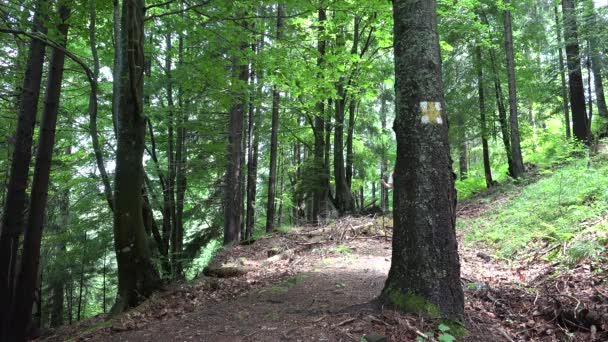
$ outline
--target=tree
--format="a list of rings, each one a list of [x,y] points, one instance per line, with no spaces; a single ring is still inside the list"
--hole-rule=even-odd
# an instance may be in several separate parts
[[[569,81],[570,104],[573,124],[573,133],[575,138],[582,142],[588,143],[589,131],[588,120],[585,105],[585,100],[580,59],[577,23],[575,11],[574,0],[562,0],[562,4],[564,31],[564,36],[566,47],[566,51]]]
[[[144,34],[144,0],[124,0],[122,6],[120,45],[121,60],[119,74],[119,102],[117,118],[118,128],[114,190],[114,233],[115,249],[118,268],[118,287],[116,301],[111,311],[113,313],[121,312],[140,303],[142,299],[147,297],[161,286],[160,278],[151,260],[142,213],[142,191],[144,180],[142,163],[145,139],[146,121],[143,112]]]
[[[508,78],[509,98],[509,105],[510,113],[509,117],[510,131],[512,166],[511,175],[515,178],[521,177],[525,171],[524,168],[520,144],[520,139],[518,113],[517,93],[516,86],[515,63],[513,47],[512,27],[511,18],[511,11],[507,8],[504,12],[504,24],[505,46]],[[510,0],[506,0],[505,3],[508,7],[510,4]]]
[[[442,317],[455,320],[462,320],[464,313],[464,298],[460,280],[460,268],[455,229],[455,193],[448,138],[447,120],[441,75],[441,63],[435,1],[395,0],[394,7],[396,118],[394,128],[397,138],[397,155],[394,184],[394,223],[393,252],[390,272],[381,295],[381,299],[402,310],[433,317]]]
[[[235,101],[230,111],[230,118],[228,132],[229,139],[228,148],[228,162],[225,183],[225,202],[224,243],[225,245],[238,241],[239,233],[242,223],[243,202],[241,178],[241,170],[240,163],[241,161],[244,118],[245,107],[247,99],[246,85],[249,79],[249,75],[248,64],[244,57],[246,51],[249,47],[246,41],[239,42],[239,49],[232,58],[233,84],[234,90],[237,94]]]
[[[45,52],[45,44],[37,39],[32,39],[29,46],[29,51],[23,84],[19,102],[18,122],[11,165],[11,169],[6,198],[4,202],[2,221],[0,227],[0,307],[4,308],[0,312],[0,338],[2,338],[9,324],[8,310],[11,306],[11,300],[16,272],[15,268],[18,248],[24,220],[23,214],[26,206],[26,194],[31,156],[33,130],[36,118]],[[43,0],[36,2],[36,8],[33,21],[33,32],[38,32],[45,35],[47,30],[44,24],[43,14],[47,9],[47,2]]]
[[[268,186],[267,215],[266,228],[266,232],[272,232],[274,229],[275,207],[276,178],[277,168],[278,127],[279,125],[280,97],[280,92],[276,83],[273,87],[272,98],[272,109],[271,130],[270,153],[269,177]],[[276,37],[279,42],[282,38],[283,14],[283,9],[282,5],[277,5]]]
[[[480,45],[475,46],[475,53],[477,68],[478,98],[479,97],[480,122],[482,147],[484,174],[487,188],[491,188],[494,182],[492,178],[491,164],[489,155],[488,138],[488,132],[486,116],[485,100],[484,79],[483,68],[482,49]]]
[[[54,49],[50,60],[41,126],[36,157],[30,200],[29,211],[24,238],[21,262],[13,297],[12,304],[9,310],[11,319],[9,335],[13,339],[19,341],[26,339],[27,330],[31,323],[32,308],[38,281],[39,263],[43,227],[47,202],[50,172],[53,150],[55,142],[55,133],[64,68],[65,54],[63,49],[66,45],[68,26],[67,21],[70,11],[65,1],[59,1],[58,8],[60,22],[57,28],[61,40],[61,47]]]
[[[568,87],[567,89],[565,78],[565,70],[563,54],[563,44],[561,36],[562,28],[560,24],[557,4],[554,7],[554,12],[556,27],[556,33],[558,45],[559,67],[562,95],[563,106],[565,127],[566,133],[566,138],[571,139],[570,115],[569,108],[568,109],[569,104]]]

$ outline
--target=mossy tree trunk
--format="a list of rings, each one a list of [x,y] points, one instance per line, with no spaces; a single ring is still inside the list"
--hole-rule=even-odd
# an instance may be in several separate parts
[[[145,119],[143,113],[144,30],[144,0],[124,0],[122,6],[120,45],[121,55],[119,87],[120,96],[117,116],[118,132],[114,189],[114,233],[115,247],[118,269],[118,285],[116,301],[111,311],[114,315],[138,304],[161,286],[160,278],[151,260],[142,212],[142,190],[144,179],[142,163],[145,139]]]
[[[397,142],[397,155],[394,184],[394,231],[392,265],[380,299],[401,310],[433,317],[439,317],[461,321],[464,314],[464,298],[460,280],[460,268],[455,229],[455,202],[456,197],[448,137],[447,119],[444,101],[435,1],[394,0],[394,8],[396,118],[394,125]]]

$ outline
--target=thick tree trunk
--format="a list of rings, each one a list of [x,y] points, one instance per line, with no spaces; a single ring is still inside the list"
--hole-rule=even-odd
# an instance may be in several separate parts
[[[270,157],[269,176],[268,187],[267,210],[266,232],[271,232],[274,230],[275,210],[275,198],[276,184],[277,162],[278,132],[279,120],[280,92],[277,85],[273,85],[272,102],[271,136],[270,149]],[[277,8],[276,35],[279,42],[282,38],[283,14],[283,6],[278,4]]]
[[[600,117],[604,118],[608,118],[608,111],[605,98],[603,82],[602,67],[602,58],[600,50],[600,44],[598,41],[598,37],[600,34],[600,29],[597,23],[597,16],[593,0],[585,0],[586,9],[585,13],[587,18],[587,22],[588,28],[587,27],[588,42],[590,51],[589,55],[591,60],[591,67],[593,75],[597,109]]]
[[[225,193],[224,212],[225,216],[224,225],[224,235],[223,244],[227,245],[238,241],[242,222],[243,201],[241,185],[241,168],[240,168],[242,149],[242,144],[245,106],[247,101],[247,91],[238,91],[235,102],[230,111],[230,119],[228,131],[229,136],[228,147],[228,159],[227,171],[225,181]],[[242,57],[233,57],[232,67],[234,75],[233,79],[237,82],[247,84],[249,77],[249,73],[247,61],[243,60]],[[241,51],[246,51],[249,47],[247,43],[242,42],[239,47]]]
[[[137,305],[161,286],[160,278],[151,260],[144,225],[142,210],[142,188],[144,180],[142,162],[145,139],[145,118],[143,114],[144,29],[144,0],[124,0],[122,6],[121,31],[121,58],[119,88],[120,98],[118,112],[118,134],[114,191],[114,238],[118,272],[118,282],[117,297],[111,313],[115,314]]]
[[[26,193],[32,149],[32,138],[37,112],[45,50],[45,45],[40,40],[32,39],[30,43],[28,58],[19,101],[20,105],[8,187],[3,209],[2,221],[0,225],[0,309],[0,338],[2,338],[9,324],[9,312],[16,273],[15,267],[20,238],[24,222],[24,212],[26,205]],[[33,22],[33,32],[46,34],[47,30],[45,26],[43,13],[46,11],[47,1],[42,0],[36,2],[36,9]]]
[[[566,85],[565,74],[566,69],[564,63],[563,51],[562,44],[563,44],[561,35],[562,29],[559,19],[558,9],[557,4],[554,8],[555,19],[556,25],[556,29],[558,48],[559,61],[560,75],[562,95],[563,106],[565,127],[566,133],[566,138],[569,140],[571,137],[571,128],[569,106],[569,100],[568,89]]]
[[[509,113],[511,150],[511,154],[513,162],[512,166],[512,177],[517,178],[522,177],[525,170],[524,168],[522,154],[520,144],[520,138],[518,118],[518,109],[516,85],[515,63],[514,58],[511,15],[510,9],[509,10],[504,11],[504,23],[505,45],[508,78],[509,98]],[[510,5],[510,0],[505,0],[506,5]]]
[[[569,78],[570,102],[572,116],[574,137],[581,142],[589,143],[588,138],[588,120],[585,105],[585,99],[580,60],[577,24],[575,11],[574,0],[562,0],[562,5],[564,28],[564,36],[566,47],[566,52]]]
[[[347,91],[345,87],[346,77],[341,75],[336,85],[336,90],[338,98],[335,101],[335,115],[333,161],[334,180],[335,184],[334,204],[340,215],[344,215],[353,211],[354,207],[354,199],[352,195],[347,181],[344,160],[344,129]],[[337,47],[342,47],[345,43],[344,33],[343,31],[337,34],[336,43]]]
[[[39,262],[42,237],[42,233],[48,195],[48,189],[52,156],[55,140],[55,134],[65,57],[64,52],[58,49],[54,49],[50,60],[45,99],[39,137],[30,200],[29,213],[24,238],[22,256],[19,273],[16,284],[12,304],[12,321],[10,325],[14,332],[15,340],[25,340],[28,328],[31,323],[32,307],[34,303],[37,284],[37,276],[39,272]],[[65,21],[68,17],[70,12],[65,2],[61,2],[59,8],[59,18],[63,21],[58,26],[58,32],[63,40],[61,46],[65,47],[67,37],[68,25]]]
[[[456,196],[449,148],[447,120],[441,75],[441,65],[435,1],[395,0],[394,4],[396,118],[394,127],[397,143],[397,155],[394,184],[394,226],[393,249],[391,268],[381,297],[384,301],[401,310],[432,317],[461,321],[464,315],[464,298],[460,278],[460,268],[455,228],[455,212]]]
[[[475,49],[475,53],[477,66],[477,71],[478,91],[479,101],[481,134],[484,171],[486,186],[489,189],[494,183],[492,176],[491,166],[489,154],[488,139],[487,125],[485,105],[485,92],[484,88],[483,65],[482,53],[481,46],[477,45]]]

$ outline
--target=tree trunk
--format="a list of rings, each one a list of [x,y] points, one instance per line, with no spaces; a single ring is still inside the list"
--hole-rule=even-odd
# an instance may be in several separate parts
[[[481,46],[477,45],[475,49],[475,53],[477,65],[477,70],[478,92],[479,99],[480,119],[481,131],[482,149],[485,179],[487,188],[490,188],[494,182],[492,178],[491,164],[489,155],[488,138],[485,104],[484,78],[483,75],[483,63]]]
[[[227,171],[225,181],[225,205],[224,235],[223,244],[227,245],[238,241],[239,237],[239,233],[242,223],[243,200],[241,186],[241,171],[240,167],[242,150],[242,141],[245,107],[247,100],[247,91],[238,91],[235,102],[230,111],[230,119],[228,131],[229,135],[228,148],[228,159]],[[249,77],[248,63],[241,57],[233,57],[232,65],[234,77],[234,82],[233,87],[237,87],[237,82],[247,84]],[[247,43],[241,41],[239,49],[243,52],[249,48]]]
[[[16,273],[15,267],[20,238],[24,222],[24,212],[26,205],[26,193],[32,149],[32,138],[37,112],[45,50],[45,45],[40,40],[32,39],[30,43],[28,58],[19,101],[20,106],[9,180],[6,198],[4,204],[2,219],[0,226],[0,307],[5,308],[0,311],[0,338],[2,338],[9,324],[10,317],[7,308],[11,308],[11,301]],[[33,32],[39,32],[46,35],[47,30],[43,23],[46,9],[47,1],[37,1],[34,17]]]
[[[515,178],[522,177],[525,170],[524,167],[520,144],[520,138],[518,118],[518,109],[516,85],[515,63],[514,58],[512,30],[511,15],[510,10],[504,10],[504,23],[505,45],[508,78],[509,98],[509,105],[510,113],[509,117],[510,127],[511,154],[513,162],[512,175]],[[510,5],[510,0],[505,0],[505,4]]]
[[[334,143],[333,155],[334,159],[333,163],[335,187],[335,197],[334,204],[340,215],[344,215],[353,211],[354,207],[354,200],[347,182],[344,160],[344,129],[346,96],[347,92],[345,86],[345,77],[341,76],[336,85],[336,90],[338,98],[335,101],[335,108]],[[344,46],[344,32],[342,31],[337,35],[336,44],[339,47]]]
[[[397,143],[397,155],[394,184],[394,230],[392,264],[381,297],[384,301],[401,310],[431,317],[462,321],[464,314],[464,299],[460,276],[460,268],[455,228],[455,211],[456,197],[448,137],[448,131],[441,75],[441,61],[437,28],[436,1],[394,0],[394,6],[396,119],[394,127]]]
[[[271,232],[274,230],[275,208],[276,175],[277,171],[277,157],[278,137],[280,94],[278,87],[274,84],[273,88],[272,99],[272,108],[270,154],[269,178],[268,185],[267,213],[266,232]],[[282,38],[283,14],[283,5],[277,5],[276,37],[279,42]]]
[[[176,181],[175,218],[172,247],[173,276],[178,279],[183,278],[183,271],[182,258],[184,230],[184,201],[187,184],[186,170],[187,156],[187,131],[186,127],[187,115],[185,105],[183,102],[183,92],[180,87],[178,94],[179,116],[177,127],[177,140],[175,161],[176,163]],[[181,69],[183,62],[184,38],[180,32],[178,51],[179,56],[178,65]]]
[[[509,175],[514,178],[514,164],[511,151],[509,123],[507,119],[506,110],[504,105],[504,101],[502,89],[501,84],[495,57],[492,49],[489,50],[492,67],[497,107],[498,112],[502,138],[505,149],[508,165]]]
[[[326,216],[327,198],[326,184],[330,183],[326,176],[326,165],[324,160],[325,140],[324,136],[325,128],[325,102],[322,100],[316,104],[316,113],[313,130],[314,130],[314,175],[316,182],[314,181],[311,220],[314,224],[320,222],[320,218]],[[317,48],[319,55],[317,62],[317,67],[319,70],[317,76],[319,79],[323,77],[321,70],[323,68],[326,49],[325,28],[325,23],[327,19],[325,10],[321,7],[318,11],[318,44]]]
[[[123,61],[120,66],[120,102],[118,113],[118,134],[114,191],[114,238],[118,272],[118,285],[116,302],[111,310],[112,315],[137,305],[161,286],[160,278],[151,260],[142,215],[142,189],[144,176],[142,162],[145,139],[145,118],[143,114],[144,31],[144,0],[124,0],[122,6],[120,54]]]
[[[64,302],[65,280],[63,277],[58,277],[54,279],[50,279],[50,283],[52,298],[50,321],[50,327],[58,327],[64,324]],[[60,221],[56,228],[58,234],[62,231],[67,231],[69,228],[69,220],[70,214],[69,210],[70,204],[70,189],[64,189],[61,193],[59,200],[59,209]],[[60,269],[57,261],[66,250],[66,245],[62,242],[57,244],[56,249],[56,253],[60,256],[55,258],[55,265],[54,270],[57,272],[63,272]],[[71,148],[67,147],[66,152],[67,155],[71,154]]]
[[[459,165],[459,172],[460,180],[466,180],[468,176],[468,161],[467,154],[466,133],[466,129],[464,123],[464,118],[460,117],[456,120],[458,120],[458,133]]]
[[[569,78],[570,102],[572,116],[574,137],[581,142],[589,143],[588,138],[588,120],[585,105],[585,99],[580,60],[577,25],[574,2],[574,0],[562,0],[562,5],[564,28],[564,36],[566,47],[566,52]]]
[[[554,8],[558,49],[559,61],[560,74],[562,95],[564,116],[566,134],[566,138],[569,140],[571,138],[571,134],[570,115],[568,106],[569,100],[568,89],[566,85],[565,74],[565,70],[562,44],[563,44],[561,35],[562,29],[559,19],[558,9],[557,4]]]
[[[24,340],[30,323],[37,285],[37,276],[39,272],[39,264],[42,234],[48,194],[48,189],[52,156],[55,140],[55,134],[63,74],[65,56],[64,52],[58,49],[54,49],[50,60],[45,99],[38,143],[30,201],[29,212],[24,239],[21,263],[12,303],[12,322],[10,326],[14,331],[14,340]],[[65,47],[67,38],[68,24],[65,22],[69,16],[70,11],[66,6],[66,2],[61,2],[59,6],[59,17],[63,22],[57,26],[62,39],[61,46]]]
[[[254,100],[254,96],[261,96],[262,92],[262,82],[261,75],[252,67],[251,83],[253,92],[250,97],[249,108],[249,145],[247,187],[247,206],[246,229],[246,234],[245,239],[250,239],[253,235],[255,227],[256,202],[257,186],[258,153],[259,145],[259,139],[256,133],[256,129],[259,124],[259,120],[261,119],[260,106],[256,106]],[[254,46],[255,53],[260,54],[262,45],[261,41],[257,41]]]
[[[600,44],[598,41],[598,36],[600,36],[600,29],[597,22],[597,14],[595,9],[593,0],[585,0],[586,9],[585,14],[588,21],[588,27],[587,31],[588,37],[588,42],[590,50],[591,67],[593,75],[596,98],[596,102],[599,116],[603,118],[608,118],[608,111],[605,98],[602,71],[602,58],[600,50]]]

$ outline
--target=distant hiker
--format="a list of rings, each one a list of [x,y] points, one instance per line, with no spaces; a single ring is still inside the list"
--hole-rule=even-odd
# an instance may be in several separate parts
[[[389,177],[388,182],[385,181],[383,177],[381,177],[381,182],[384,188],[389,189],[393,189],[394,175],[395,171],[393,169],[393,171]]]

